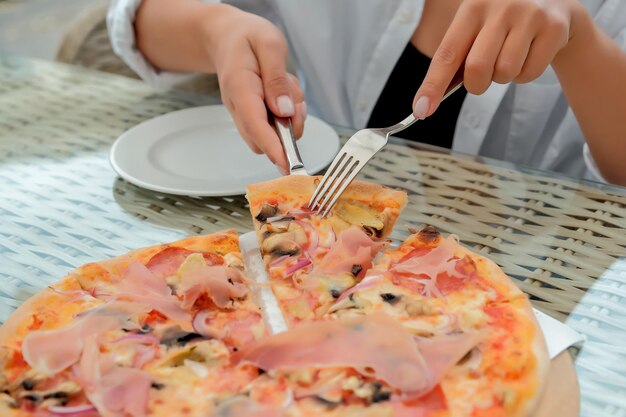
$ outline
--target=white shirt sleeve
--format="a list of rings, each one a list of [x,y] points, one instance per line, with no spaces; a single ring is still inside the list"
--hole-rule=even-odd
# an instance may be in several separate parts
[[[111,44],[114,52],[134,71],[144,80],[155,87],[168,87],[193,77],[193,74],[187,73],[176,73],[160,71],[151,65],[137,48],[134,33],[134,23],[136,12],[142,0],[112,0],[109,7],[107,15],[107,25]]]
[[[601,174],[591,154],[589,147],[586,142],[583,147],[583,156],[585,164],[588,170],[588,179],[595,181],[604,182],[608,182]]]

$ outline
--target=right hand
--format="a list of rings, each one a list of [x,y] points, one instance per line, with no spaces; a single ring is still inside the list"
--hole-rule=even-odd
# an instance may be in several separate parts
[[[266,105],[274,115],[292,118],[294,133],[298,138],[302,135],[307,109],[303,93],[295,76],[286,72],[288,45],[283,34],[269,21],[259,16],[244,12],[231,6],[225,6],[219,19],[212,19],[207,28],[208,37],[207,46],[219,80],[222,101],[233,116],[237,129],[248,145],[256,153],[265,153],[282,173],[286,175],[288,165],[279,138],[268,121]]]

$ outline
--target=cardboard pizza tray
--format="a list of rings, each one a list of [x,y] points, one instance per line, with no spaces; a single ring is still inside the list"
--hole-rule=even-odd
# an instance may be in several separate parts
[[[548,380],[541,399],[536,410],[532,415],[534,417],[578,417],[580,412],[580,394],[578,382],[573,362],[569,353],[566,349],[553,359],[548,374]]]

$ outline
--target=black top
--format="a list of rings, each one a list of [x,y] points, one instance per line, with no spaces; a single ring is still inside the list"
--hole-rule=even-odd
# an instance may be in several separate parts
[[[399,122],[411,112],[414,96],[426,74],[431,60],[409,43],[394,68],[373,110],[368,123],[368,127],[387,127]],[[403,138],[430,144],[442,147],[451,148],[454,133],[459,113],[467,92],[465,88],[461,88],[442,103],[436,112],[426,119],[417,122],[409,128],[395,135]]]

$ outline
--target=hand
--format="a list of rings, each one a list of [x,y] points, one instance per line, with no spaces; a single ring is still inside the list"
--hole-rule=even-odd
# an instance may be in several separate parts
[[[438,107],[444,94],[456,72],[464,65],[464,87],[472,94],[483,94],[493,81],[502,84],[511,82],[526,83],[538,78],[573,36],[575,16],[584,10],[578,0],[463,0],[452,22],[434,56],[426,76],[415,97],[413,107],[415,117],[421,119],[430,116]]]
[[[266,154],[282,173],[286,175],[288,165],[278,136],[268,122],[266,107],[275,115],[292,118],[294,133],[298,138],[302,135],[307,109],[303,93],[295,76],[286,72],[286,64],[288,49],[287,43],[282,33],[271,23],[265,19],[242,11],[233,7],[229,7],[219,19],[213,19],[207,27],[209,41],[207,47],[217,74],[221,90],[222,100],[232,115],[238,130],[248,145],[254,152]]]

